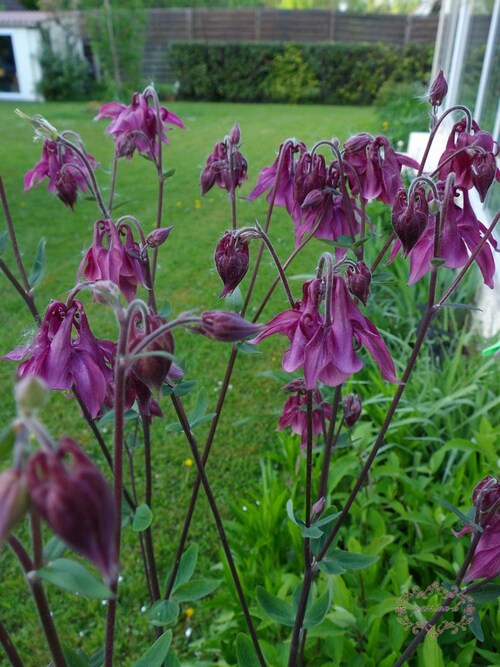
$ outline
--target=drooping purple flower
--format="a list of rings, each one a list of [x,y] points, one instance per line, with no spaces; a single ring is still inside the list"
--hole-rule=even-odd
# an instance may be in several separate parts
[[[324,156],[317,153],[312,154],[308,151],[304,151],[300,157],[297,164],[294,182],[294,197],[299,206],[303,205],[306,198],[312,191],[321,191],[326,187],[327,174],[327,170]]]
[[[465,583],[478,579],[487,578],[500,574],[500,481],[488,475],[477,485],[473,493],[473,502],[476,509],[476,521],[482,528],[482,532],[470,566],[464,578]],[[459,533],[453,532],[457,538],[476,529],[468,523]]]
[[[480,129],[479,125],[473,120],[470,133],[466,129],[466,120],[463,119],[454,124],[447,141],[446,147],[439,160],[439,180],[444,181],[451,172],[455,172],[455,184],[468,190],[473,187],[477,188],[482,202],[494,179],[500,182],[500,171],[495,164],[499,149],[491,134]]]
[[[169,372],[172,362],[170,357],[160,354],[153,356],[144,356],[136,360],[131,367],[131,371],[139,381],[146,385],[152,393],[158,394]],[[148,335],[167,323],[162,317],[150,310],[143,323],[138,313],[133,322],[128,345],[129,353],[133,352],[134,348]],[[174,352],[174,340],[171,331],[165,331],[156,338],[141,351],[151,354],[155,352],[164,353],[171,356]]]
[[[258,178],[256,186],[246,198],[252,201],[269,190],[266,199],[270,202],[273,195],[273,187],[276,182],[276,191],[274,202],[275,206],[285,207],[290,215],[293,215],[295,207],[301,207],[295,199],[294,190],[294,184],[298,159],[296,155],[300,158],[306,149],[305,145],[301,142],[297,142],[294,140],[288,140],[280,146],[277,158],[274,163],[270,166],[263,168]]]
[[[146,269],[140,257],[140,247],[134,240],[132,231],[129,225],[121,224],[119,230],[111,220],[97,220],[94,225],[94,231],[93,242],[79,266],[77,278],[83,277],[88,281],[109,280],[117,285],[127,300],[131,301],[136,295],[138,283],[146,287]]]
[[[95,564],[109,583],[114,579],[118,571],[118,563],[115,546],[116,514],[113,494],[104,476],[72,438],[64,437],[55,451],[40,451],[32,455],[28,463],[28,486],[33,503],[37,511],[45,520],[55,533],[75,551]]]
[[[469,256],[477,247],[486,231],[486,227],[478,220],[472,208],[467,190],[462,187],[451,193],[446,216],[442,223],[442,234],[439,254],[441,258],[445,260],[444,267],[452,269],[463,267],[468,260]],[[435,216],[429,216],[429,222],[424,232],[409,253],[410,265],[409,285],[414,284],[431,270],[434,248]],[[475,259],[482,274],[485,283],[489,288],[494,288],[495,263],[492,250],[497,248],[496,241],[490,237]],[[398,239],[394,244],[389,262],[393,260],[401,248],[401,243]],[[462,207],[458,206],[454,199],[461,194],[463,199]]]
[[[217,271],[223,283],[224,287],[219,296],[221,298],[231,294],[243,279],[247,272],[249,265],[249,250],[248,243],[243,242],[231,231],[226,231],[216,246],[214,256],[214,260]]]
[[[252,342],[256,343],[275,333],[286,335],[291,343],[283,358],[283,369],[291,373],[303,367],[307,389],[314,389],[318,380],[329,386],[337,386],[347,380],[352,374],[361,370],[363,363],[356,352],[363,344],[373,357],[386,380],[397,383],[394,364],[377,328],[360,312],[356,303],[349,295],[347,287],[342,277],[335,274],[333,281],[331,308],[331,320],[327,321],[319,310],[320,302],[324,294],[323,279],[314,279],[306,282],[303,287],[303,298],[294,309],[287,310],[273,318]]]
[[[200,178],[201,194],[205,195],[215,184],[229,193],[234,193],[235,187],[240,187],[242,183],[247,177],[247,170],[248,166],[246,160],[239,150],[239,143],[241,136],[239,126],[235,123],[229,135],[222,142],[218,142],[208,157]]]
[[[37,186],[47,177],[49,181],[47,187],[49,191],[55,193],[67,207],[73,208],[77,198],[77,190],[87,192],[88,188],[86,179],[87,169],[81,159],[71,148],[59,141],[45,139],[43,146],[41,159],[33,168],[24,175],[24,190],[26,191],[33,187]],[[87,160],[93,169],[98,165],[90,154],[86,153]]]
[[[343,409],[343,415],[346,425],[350,428],[355,425],[359,418],[361,414],[362,410],[362,406],[361,397],[357,394],[351,393],[346,396],[343,399],[342,405]]]
[[[154,160],[158,157],[158,153],[160,142],[169,143],[166,133],[170,129],[169,124],[185,129],[185,127],[181,119],[175,114],[163,106],[159,107],[161,126],[160,136],[158,137],[157,117],[154,107],[149,105],[148,97],[136,91],[132,96],[130,105],[112,102],[103,105],[94,120],[111,117],[112,121],[106,131],[114,137],[116,154],[119,157],[131,158],[135,149],[140,153]]]
[[[392,226],[401,244],[404,256],[408,254],[415,245],[425,230],[429,217],[429,210],[426,193],[423,187],[418,186],[412,190],[409,200],[405,187],[397,191],[392,211]]]
[[[35,375],[41,377],[52,390],[69,390],[74,386],[92,417],[96,417],[106,400],[109,386],[113,379],[112,362],[111,358],[113,343],[95,338],[90,329],[83,306],[80,302],[75,300],[68,306],[61,302],[52,302],[47,309],[41,326],[30,345],[17,348],[2,358],[18,361],[27,357],[18,367],[17,372],[18,376]]]
[[[349,291],[361,301],[366,306],[367,301],[369,294],[372,275],[368,266],[362,260],[353,265],[349,265],[346,271],[346,278]]]
[[[282,430],[287,427],[291,427],[292,431],[301,436],[301,445],[304,449],[307,445],[307,394],[304,380],[299,379],[291,382],[282,389],[293,394],[287,400],[284,405],[282,413],[279,419],[278,430]],[[314,389],[312,397],[313,408],[312,413],[312,435],[314,436],[323,432],[325,421],[331,419],[331,407],[328,403],[324,403],[321,393],[319,389]]]
[[[394,151],[387,138],[383,136],[373,137],[366,133],[360,133],[347,140],[344,145],[344,160],[349,163],[358,175],[361,186],[361,196],[368,201],[377,199],[387,204],[392,205],[398,190],[402,187],[401,170],[404,165],[418,170],[418,162],[408,156]],[[352,193],[356,194],[359,188],[357,180],[348,170],[347,175],[350,181]]]

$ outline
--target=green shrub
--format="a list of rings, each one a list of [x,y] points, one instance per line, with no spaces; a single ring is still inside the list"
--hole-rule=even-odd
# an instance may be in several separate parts
[[[393,145],[401,149],[405,147],[411,131],[427,131],[429,126],[429,120],[426,114],[427,101],[423,97],[424,87],[418,84],[406,83],[396,83],[387,80],[381,87],[374,103],[380,115],[383,133],[388,137]]]
[[[48,34],[42,31],[42,49],[40,57],[40,64],[42,71],[42,78],[37,88],[47,101],[78,101],[88,99],[92,84],[91,72],[88,62],[84,59],[67,43],[65,51],[56,53],[52,48]]]
[[[369,44],[250,42],[171,42],[168,57],[169,67],[174,78],[180,83],[179,94],[180,98],[213,101],[312,101],[340,105],[371,104],[385,81],[428,83],[433,48],[411,45],[402,49],[381,44]]]

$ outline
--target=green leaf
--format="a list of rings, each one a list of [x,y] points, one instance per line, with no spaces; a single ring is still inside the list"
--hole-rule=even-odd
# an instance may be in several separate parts
[[[479,614],[476,608],[475,609],[472,622],[468,625],[470,629],[478,641],[484,642],[484,634],[481,626],[481,622]]]
[[[175,592],[176,588],[182,584],[190,580],[195,570],[198,557],[198,544],[191,544],[188,548],[182,555],[177,573],[176,579],[171,592]],[[169,586],[170,579],[172,575],[172,568],[168,574],[166,579],[165,588]]]
[[[293,627],[295,620],[295,613],[292,605],[285,601],[270,593],[260,586],[259,585],[256,589],[257,600],[261,608],[271,619],[289,627]]]
[[[91,598],[101,599],[108,599],[112,597],[112,594],[108,587],[98,580],[80,563],[69,559],[60,558],[48,563],[45,567],[36,571],[37,575],[44,580],[49,582],[59,587],[59,588]]]
[[[240,633],[237,637],[236,642],[236,652],[238,667],[260,667],[260,662],[257,656],[255,649],[251,640],[248,636]]]
[[[5,250],[8,238],[8,233],[9,232],[5,231],[0,235],[0,256]]]
[[[43,553],[44,561],[52,561],[61,557],[65,552],[67,548],[65,543],[61,539],[54,535],[48,541],[44,548]]]
[[[152,625],[159,627],[177,622],[180,610],[179,605],[175,600],[169,600],[159,600],[154,603],[148,612],[148,618]]]
[[[170,649],[166,659],[165,666],[166,667],[181,667],[181,664],[178,659],[176,655],[172,649]]]
[[[38,244],[32,268],[28,280],[29,285],[32,289],[38,286],[42,279],[45,271],[46,259],[45,246],[46,248],[46,239],[42,237]]]
[[[63,646],[63,651],[68,667],[89,667],[90,663],[88,658],[85,654],[80,651],[75,651],[69,647]]]
[[[424,640],[422,653],[423,657],[423,661],[426,666],[428,665],[434,667],[444,667],[443,654],[438,642],[438,638],[428,633]]]
[[[100,667],[102,666],[104,662],[105,652],[104,647],[102,647],[92,655],[90,659],[90,663],[89,667]]]
[[[500,595],[500,584],[486,584],[479,590],[470,594],[476,604],[484,604],[497,599]]]
[[[176,170],[177,169],[173,168],[169,170],[168,170],[163,173],[163,179],[165,180],[172,177],[175,174]]]
[[[222,580],[208,579],[195,579],[177,586],[172,596],[179,602],[188,602],[200,599],[209,595],[217,589],[222,582]]]
[[[231,294],[225,297],[224,304],[225,308],[234,312],[239,312],[243,305],[243,299],[241,291],[239,287],[236,287]]]
[[[236,343],[236,347],[240,353],[244,354],[248,354],[252,355],[261,354],[260,349],[259,351],[258,346],[248,343],[244,341],[240,341]]]
[[[293,501],[290,497],[286,504],[286,508],[287,514],[290,520],[296,525],[300,527],[305,527],[305,522],[299,517],[297,513],[294,512],[293,507]]]
[[[191,426],[194,422],[195,423],[205,415],[208,405],[208,393],[206,387],[200,387],[197,397],[195,406],[189,416],[189,422]]]
[[[324,560],[319,563],[320,570],[330,574],[341,574],[347,570],[358,570],[367,568],[379,560],[378,556],[338,550],[335,550],[328,553]]]
[[[153,513],[147,504],[140,504],[136,509],[133,517],[132,524],[132,529],[136,532],[142,532],[147,529],[151,525],[153,517]]]
[[[168,395],[183,396],[189,393],[196,386],[197,382],[193,380],[191,381],[185,381],[178,384],[172,387],[168,385],[164,384],[162,388],[162,395]]]
[[[435,496],[435,499],[450,510],[460,519],[465,523],[470,525],[474,527],[481,532],[483,531],[482,527],[475,524],[471,521],[470,517],[464,514],[450,503],[442,498]]]
[[[302,529],[301,531],[301,535],[305,538],[307,538],[316,539],[320,537],[324,534],[322,530],[316,526],[312,525],[308,527],[307,526]]]
[[[140,657],[138,661],[134,663],[133,667],[161,667],[169,652],[172,638],[172,631],[170,630],[159,637],[151,647]]]
[[[15,444],[16,440],[16,432],[12,424],[0,431],[0,459],[8,456],[11,452]]]
[[[114,423],[115,417],[115,410],[110,410],[97,422],[97,426],[100,428],[110,423]],[[123,417],[124,421],[128,421],[133,420],[138,418],[139,416],[138,412],[133,409],[131,409],[124,413]]]
[[[307,608],[304,620],[304,628],[311,628],[320,624],[325,618],[330,606],[332,597],[332,592],[331,579],[329,582],[329,589]]]

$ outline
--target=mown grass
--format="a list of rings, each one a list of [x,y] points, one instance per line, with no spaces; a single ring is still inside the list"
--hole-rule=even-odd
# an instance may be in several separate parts
[[[210,149],[238,121],[242,132],[244,153],[249,163],[249,180],[240,191],[248,194],[263,166],[272,162],[281,141],[293,135],[310,145],[318,139],[338,135],[341,141],[356,131],[380,132],[379,121],[370,109],[352,108],[175,103],[170,106],[187,124],[187,131],[173,130],[166,154],[166,168],[177,170],[166,186],[165,223],[174,225],[174,231],[161,251],[157,285],[158,300],[170,303],[174,313],[193,308],[211,309],[218,307],[219,280],[213,268],[212,255],[216,241],[230,224],[229,209],[224,193],[213,189],[204,200],[199,195],[199,174]],[[74,283],[83,251],[91,243],[92,227],[98,215],[94,203],[80,198],[74,212],[67,209],[43,186],[23,194],[22,175],[38,161],[41,147],[32,143],[31,127],[14,114],[14,104],[1,104],[0,113],[1,172],[24,259],[30,268],[39,238],[47,237],[47,264],[45,277],[36,294],[38,308],[43,312],[50,299],[63,299]],[[276,412],[281,402],[273,386],[260,378],[258,373],[279,364],[281,346],[279,342],[267,344],[265,354],[240,356],[208,470],[222,508],[227,513],[226,502],[254,485],[258,475],[258,456],[275,445]],[[158,420],[154,425],[155,513],[158,558],[162,580],[168,570],[195,472],[183,464],[189,455],[184,438],[165,432],[164,426],[175,419],[165,400],[165,421]],[[0,555],[1,580],[0,615],[33,666],[46,664],[46,653],[25,584],[6,548]],[[120,605],[119,664],[130,665],[150,642],[149,626],[139,608],[146,602],[135,535],[125,530],[123,595]],[[98,179],[105,194],[109,185],[113,143],[105,133],[106,122],[92,123],[98,104],[21,104],[24,113],[44,115],[58,130],[71,129],[81,134],[88,151],[99,161]],[[99,602],[73,599],[49,586],[48,591],[57,624],[68,646],[83,646],[89,653],[103,645],[103,610]],[[155,173],[153,167],[138,157],[119,166],[117,197],[123,204],[117,212],[137,215],[147,231],[154,226],[156,203]],[[215,398],[230,349],[180,332],[176,337],[176,350],[185,367],[187,380],[195,378]],[[0,317],[2,321],[0,348],[2,354],[23,342],[34,330],[32,319],[4,277],[0,276]],[[99,456],[72,400],[55,393],[42,416],[56,438],[68,432]],[[200,498],[191,533],[192,540],[201,542],[201,569],[208,569],[217,558],[217,541],[206,503]],[[5,427],[15,415],[12,391],[13,363],[5,361],[0,366],[0,426]],[[116,326],[107,310],[86,300],[92,327],[98,336],[116,338]],[[291,224],[280,210],[272,227],[279,253],[285,257],[292,247]],[[238,202],[240,226],[265,217],[265,202],[249,203],[243,199]],[[299,272],[314,270],[320,249],[308,248]],[[274,270],[266,259],[256,293],[256,304]],[[278,291],[262,318],[285,306],[284,295]],[[10,267],[15,265],[9,248],[3,256]],[[203,442],[204,429],[196,433]]]

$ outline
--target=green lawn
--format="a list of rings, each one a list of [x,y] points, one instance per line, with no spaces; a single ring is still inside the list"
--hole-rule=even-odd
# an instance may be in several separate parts
[[[395,601],[403,588],[415,583],[422,586],[453,575],[463,558],[466,539],[457,540],[450,534],[456,519],[434,500],[438,495],[466,510],[474,484],[485,474],[495,474],[495,442],[500,430],[493,417],[500,388],[494,363],[479,356],[484,343],[471,333],[466,312],[450,309],[441,313],[397,417],[343,537],[350,550],[380,548],[384,558],[365,577],[354,573],[335,579],[335,606],[325,643],[321,635],[311,642],[318,650],[345,651],[339,662],[310,662],[311,667],[345,664],[382,667],[382,659],[407,640],[394,615]],[[170,104],[189,129],[171,131],[164,168],[176,170],[166,187],[165,222],[175,229],[161,250],[156,292],[160,304],[169,302],[174,314],[189,309],[219,308],[220,282],[211,259],[216,241],[230,225],[230,209],[224,192],[214,189],[202,200],[199,193],[199,175],[209,151],[238,121],[242,134],[242,151],[249,163],[249,180],[241,189],[242,197],[251,190],[262,167],[272,163],[280,143],[291,135],[311,146],[316,140],[338,136],[341,142],[357,131],[382,132],[382,123],[371,108],[183,103]],[[284,399],[278,382],[262,377],[262,371],[280,370],[285,340],[269,339],[257,355],[240,355],[207,471],[234,539],[238,558],[250,596],[261,581],[286,595],[294,575],[278,567],[277,557],[296,559],[297,544],[283,507],[283,499],[295,494],[302,504],[303,488],[294,476],[298,445],[283,452],[274,430]],[[22,250],[29,268],[40,236],[47,237],[47,273],[36,294],[42,312],[50,299],[63,299],[74,283],[82,252],[88,247],[97,213],[93,201],[80,200],[72,213],[42,186],[23,194],[22,175],[38,161],[41,147],[32,143],[31,129],[14,114],[14,104],[0,106],[1,171]],[[184,437],[164,430],[175,418],[167,400],[162,401],[166,419],[154,422],[154,526],[161,579],[168,573],[195,471],[184,464],[189,452]],[[368,361],[364,372],[355,377],[364,393],[364,417],[356,427],[351,444],[335,460],[330,500],[340,504],[349,490],[394,391]],[[130,666],[151,641],[151,628],[140,608],[147,603],[135,533],[125,528],[117,665]],[[46,654],[26,589],[8,548],[0,552],[0,615],[27,658],[27,667],[46,665]],[[395,359],[409,355],[426,288],[425,280],[401,295],[387,282],[374,283],[367,315],[385,332]],[[24,113],[44,115],[58,130],[71,129],[81,134],[89,152],[99,161],[98,180],[105,193],[109,184],[112,149],[105,122],[92,123],[98,104],[21,104]],[[47,586],[56,622],[69,646],[95,651],[104,643],[102,603],[73,597]],[[190,378],[208,390],[212,411],[230,349],[180,331],[175,334],[177,355]],[[117,213],[137,215],[148,232],[154,225],[156,202],[155,169],[137,156],[119,166],[117,193],[123,204]],[[233,641],[234,598],[225,586],[212,607],[194,603],[193,642],[212,632],[213,644]],[[0,355],[20,344],[33,332],[33,322],[4,277],[0,275]],[[42,416],[55,436],[69,433],[100,457],[73,401],[55,393]],[[200,544],[200,572],[207,573],[219,560],[217,537],[206,502],[200,498],[190,538]],[[471,633],[445,645],[446,666],[488,666],[488,659],[475,652]],[[7,425],[15,414],[12,392],[13,362],[0,363],[0,427]],[[271,234],[281,258],[293,248],[292,226],[284,211],[275,213]],[[90,323],[98,336],[116,338],[116,327],[106,308],[87,299]],[[238,200],[239,226],[265,218],[266,202]],[[290,274],[313,273],[325,244],[312,242]],[[203,645],[197,655],[182,638],[188,620],[183,610],[176,634],[176,648],[195,663],[211,654]],[[485,651],[492,651],[500,622],[491,608],[485,624]],[[261,317],[263,322],[287,306],[284,293],[278,289]],[[267,256],[256,289],[255,304],[275,271]],[[262,621],[264,635],[278,646],[288,635],[274,624]],[[401,259],[390,268],[393,283],[407,282],[407,264]],[[370,211],[376,229],[390,223],[377,204]],[[476,287],[473,277],[457,297],[470,300]],[[243,512],[240,506],[258,502],[267,510]],[[365,660],[357,655],[367,641],[372,648]],[[262,474],[258,459],[265,454],[267,467]],[[301,281],[292,281],[292,287],[298,299]],[[413,664],[427,667],[426,654]],[[368,614],[364,608],[377,608],[379,616]],[[205,425],[195,432],[202,443]],[[3,258],[13,267],[9,248]],[[189,409],[195,397],[188,395],[185,400]]]

